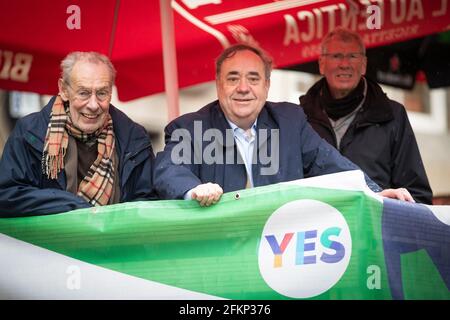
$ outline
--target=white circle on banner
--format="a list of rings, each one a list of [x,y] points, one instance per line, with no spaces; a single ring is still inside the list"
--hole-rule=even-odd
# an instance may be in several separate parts
[[[280,207],[269,217],[264,227],[260,242],[258,259],[260,272],[266,283],[275,291],[285,296],[293,298],[310,298],[323,293],[335,285],[340,279],[347,269],[350,259],[352,247],[351,236],[347,222],[341,213],[335,208],[323,202],[315,200],[295,200]]]

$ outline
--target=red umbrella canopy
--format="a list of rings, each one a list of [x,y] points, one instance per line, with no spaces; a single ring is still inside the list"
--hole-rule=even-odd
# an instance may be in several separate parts
[[[183,87],[214,79],[214,60],[223,48],[235,42],[247,42],[259,45],[271,54],[278,67],[310,61],[317,58],[320,41],[327,32],[340,24],[361,33],[368,47],[378,46],[422,36],[444,30],[450,25],[450,6],[447,0],[388,0],[288,0],[280,1],[258,0],[237,1],[229,0],[173,0],[172,4],[175,22],[179,83]],[[38,1],[17,0],[0,2],[0,89],[19,90],[50,94],[56,93],[60,62],[69,51],[96,51],[109,55],[119,73],[116,82],[120,99],[124,101],[164,91],[160,10],[158,1],[134,0],[78,0]]]
[[[159,10],[158,1],[113,1],[109,0],[53,1],[34,1],[18,0],[18,1],[0,1],[0,34],[1,66],[0,87],[5,89],[29,91],[45,94],[53,94],[57,92],[57,80],[59,76],[59,63],[70,51],[96,51],[108,55],[113,61],[118,71],[117,85],[124,101],[147,94],[140,87],[136,88],[136,93],[130,92],[125,79],[131,75],[131,79],[135,78],[133,71],[142,83],[142,74],[146,71],[146,81],[151,82],[152,73],[149,64],[142,64],[142,59],[157,59],[158,73],[162,72],[161,44]],[[163,85],[156,90],[163,91]],[[164,84],[159,77],[157,82]],[[126,84],[122,90],[121,83]]]

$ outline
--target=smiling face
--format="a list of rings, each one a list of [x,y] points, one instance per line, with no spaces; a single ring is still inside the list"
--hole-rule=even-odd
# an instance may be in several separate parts
[[[252,126],[258,116],[266,101],[270,84],[270,80],[265,77],[264,64],[261,58],[253,52],[248,50],[240,50],[230,57],[224,60],[216,80],[217,89],[217,93],[221,108],[228,119],[242,129],[246,130]]]
[[[361,52],[362,50],[356,41],[343,41],[339,39],[333,38],[326,45],[324,52],[319,59],[319,63],[320,73],[325,76],[330,91],[333,97],[337,99],[347,96],[358,84],[361,78],[366,72],[367,59]]]
[[[72,121],[75,127],[88,134],[94,132],[103,126],[107,116],[111,99],[112,79],[109,69],[104,63],[94,63],[86,61],[79,61],[75,63],[70,74],[69,84],[60,78],[59,83],[59,91],[60,95],[64,101],[69,101],[69,108]]]

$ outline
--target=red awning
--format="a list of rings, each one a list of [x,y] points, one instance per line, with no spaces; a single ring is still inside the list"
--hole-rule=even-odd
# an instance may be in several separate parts
[[[214,79],[214,60],[224,47],[235,42],[242,41],[258,44],[273,56],[276,66],[281,67],[317,59],[320,40],[330,30],[339,25],[344,25],[361,33],[368,47],[380,46],[446,30],[450,24],[450,5],[448,0],[413,0],[371,1],[376,5],[368,14],[366,4],[370,1],[344,0],[289,0],[279,1],[257,0],[238,1],[228,0],[177,0],[172,2],[175,22],[179,86],[184,87]],[[17,0],[0,2],[0,88],[50,94],[56,94],[60,60],[70,51],[96,51],[109,55],[118,71],[117,86],[120,100],[124,101],[164,91],[160,10],[158,1],[138,0],[80,0],[38,1]]]

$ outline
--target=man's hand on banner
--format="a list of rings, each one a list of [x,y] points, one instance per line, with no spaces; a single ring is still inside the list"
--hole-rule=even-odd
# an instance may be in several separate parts
[[[395,189],[386,189],[378,193],[382,196],[395,199],[402,200],[402,201],[415,202],[415,201],[407,189],[403,188],[399,188]]]
[[[223,193],[223,189],[217,184],[209,183],[201,184],[191,190],[192,191],[191,195],[192,199],[197,200],[201,206],[209,206],[218,202],[220,198]]]

